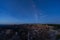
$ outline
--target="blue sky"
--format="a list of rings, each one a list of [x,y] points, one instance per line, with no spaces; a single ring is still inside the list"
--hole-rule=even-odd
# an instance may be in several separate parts
[[[3,23],[1,24],[8,23],[6,24],[11,23],[17,23],[15,24],[22,23],[36,23],[36,19],[38,19],[37,23],[55,23],[53,24],[57,23],[55,24],[60,24],[60,0],[0,0],[0,24]],[[38,18],[35,17],[35,14],[37,14]]]

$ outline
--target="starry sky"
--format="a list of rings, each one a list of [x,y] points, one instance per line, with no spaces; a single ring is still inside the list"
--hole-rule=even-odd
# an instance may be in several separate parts
[[[16,22],[16,24],[25,23],[45,23],[43,24],[47,23],[50,24],[48,23],[53,24],[60,24],[60,0],[0,0],[0,24],[6,24],[11,23],[15,24]],[[35,14],[36,14],[36,15],[35,16]]]

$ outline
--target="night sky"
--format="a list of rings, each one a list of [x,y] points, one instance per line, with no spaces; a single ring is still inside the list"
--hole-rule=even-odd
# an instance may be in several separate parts
[[[0,24],[6,24],[11,23],[15,24],[16,22],[16,24],[25,23],[47,23],[50,24],[48,23],[52,24],[50,23],[55,24],[60,24],[60,0],[0,0]],[[36,15],[35,16],[35,14],[36,14]]]

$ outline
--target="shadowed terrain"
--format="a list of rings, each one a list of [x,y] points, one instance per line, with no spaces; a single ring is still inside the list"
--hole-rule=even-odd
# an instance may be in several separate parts
[[[49,33],[52,33],[56,35],[53,35],[53,37],[54,39],[53,40],[56,40],[56,39],[58,40],[60,38],[59,36],[60,34],[57,33],[57,34],[54,33],[55,31],[60,31],[58,30],[59,29],[59,25],[52,25],[52,24],[48,24],[48,25],[44,24],[42,25],[42,24],[21,24],[21,25],[16,25],[15,23],[14,25],[0,25],[0,40],[52,40],[52,38],[51,38],[52,36],[50,36],[51,34],[49,35]],[[58,28],[57,29],[55,29],[56,27],[55,26],[58,26]],[[52,27],[53,27],[53,30],[52,30]],[[50,29],[51,29],[51,30]],[[55,30],[55,31],[54,31]],[[56,36],[56,37],[55,36]],[[55,37],[55,38],[54,38]]]

